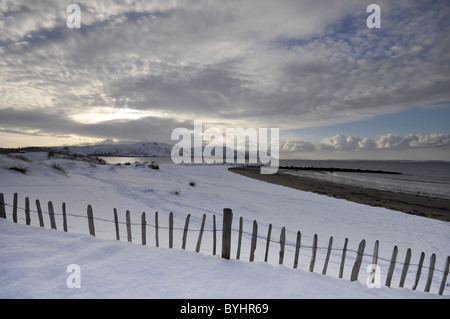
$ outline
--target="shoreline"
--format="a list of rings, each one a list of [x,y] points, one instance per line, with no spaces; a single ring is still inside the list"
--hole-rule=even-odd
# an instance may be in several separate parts
[[[394,192],[346,185],[286,174],[280,171],[274,174],[268,174],[264,175],[260,174],[259,168],[253,167],[231,167],[229,171],[248,177],[274,184],[288,187],[303,191],[312,192],[318,194],[351,201],[362,204],[394,210],[409,214],[450,222],[450,200],[418,195]]]

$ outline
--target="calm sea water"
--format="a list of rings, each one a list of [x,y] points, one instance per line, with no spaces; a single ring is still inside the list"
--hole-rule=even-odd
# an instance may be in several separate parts
[[[362,173],[336,172],[298,171],[288,170],[284,170],[286,173],[334,182],[344,184],[399,192],[417,194],[450,199],[450,162],[432,161],[378,161],[356,160],[292,160],[290,161],[283,161],[285,165],[312,167],[330,167],[360,169],[378,170],[398,172],[403,173],[399,175]]]
[[[370,188],[431,196],[450,199],[450,162],[436,161],[380,161],[358,160],[280,160],[280,165],[284,166],[325,167],[361,169],[390,171],[403,173],[401,175],[337,172],[304,171],[284,170],[283,171],[290,174],[338,183]],[[171,157],[103,157],[109,164],[143,162],[150,162],[154,161],[161,164],[173,164]]]

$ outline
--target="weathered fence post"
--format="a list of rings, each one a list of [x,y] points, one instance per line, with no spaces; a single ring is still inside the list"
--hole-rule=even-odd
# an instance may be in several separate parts
[[[88,205],[87,209],[87,213],[88,221],[89,231],[90,235],[94,236],[95,238],[95,232],[94,221],[92,207],[91,205]]]
[[[201,225],[201,226],[197,243],[196,250],[197,254],[200,250],[201,244],[203,232],[204,230],[205,222],[206,218],[206,214],[203,214]]]
[[[26,225],[30,225],[31,221],[30,212],[30,208],[29,199],[27,196],[25,199],[25,211],[26,221]]]
[[[216,255],[216,235],[217,237],[216,232],[216,218],[214,214],[213,216],[213,255]]]
[[[173,214],[174,213],[170,212],[169,217],[169,248],[173,248]]]
[[[126,220],[127,234],[127,238],[128,242],[132,242],[132,238],[131,225],[131,219],[130,212],[128,209],[126,212]]]
[[[16,193],[14,193],[13,204],[13,222],[16,223],[17,223],[17,210],[18,194]]]
[[[265,256],[264,261],[267,262],[268,258],[268,254],[269,250],[270,242],[272,228],[272,224],[269,224],[267,237],[266,241],[266,245]]]
[[[48,204],[49,216],[50,220],[51,228],[56,230],[57,229],[56,224],[54,212],[53,205],[51,201],[49,201]]]
[[[250,254],[249,261],[252,262],[254,261],[256,247],[257,241],[257,236],[258,226],[256,220],[254,220],[253,223],[253,227],[251,243]]]
[[[345,238],[341,261],[339,273],[339,278],[343,278],[344,267],[345,265],[346,254],[348,242],[348,238]]]
[[[326,258],[324,263],[323,272],[322,270],[322,275],[326,275],[327,268],[331,252],[333,240],[333,239],[332,235],[329,240],[329,244],[328,246]]]
[[[280,243],[279,260],[279,264],[281,265],[283,264],[285,248],[285,227],[282,227],[282,229],[280,235]]]
[[[236,258],[238,261],[240,257],[241,245],[242,239],[243,223],[243,219],[244,218],[240,217],[239,222],[239,226],[238,243],[236,257]]]
[[[44,227],[44,223],[41,207],[40,202],[37,198],[36,200],[36,204],[38,215],[38,216],[40,227]]]
[[[298,267],[299,251],[300,251],[301,241],[301,232],[299,231],[298,230],[297,235],[295,251],[294,263],[293,267],[294,269]]]
[[[223,211],[223,215],[222,236],[222,249],[221,258],[228,259],[230,259],[231,253],[231,234],[232,226],[233,214],[231,209],[229,208],[224,208]],[[237,259],[239,259],[239,256],[237,256]]]
[[[64,232],[67,232],[68,230],[67,220],[66,213],[66,205],[64,202],[62,205],[63,224],[63,228]]]
[[[142,245],[146,245],[146,219],[145,212],[143,212],[141,216],[141,227],[142,241]]]
[[[395,267],[396,260],[397,256],[398,248],[395,244],[393,251],[388,272],[386,281],[385,286],[390,287],[393,274]]]
[[[190,217],[192,215],[188,214],[186,218],[185,224],[183,232],[182,245],[182,249],[185,249],[186,245],[187,235],[189,223]]]
[[[429,292],[431,287],[434,271],[436,259],[436,255],[433,253],[430,258],[430,264],[428,276],[427,282],[425,287],[424,292]]]
[[[408,270],[410,262],[411,256],[411,250],[412,249],[408,248],[405,258],[405,260],[403,268],[399,285],[400,289],[404,287],[404,284]]]
[[[0,218],[5,218],[6,220],[6,213],[5,206],[4,197],[3,193],[0,193]]]
[[[423,251],[421,254],[419,263],[414,284],[412,288],[412,290],[415,290],[417,288],[420,277],[424,259],[425,258],[425,254]]]
[[[376,240],[374,245],[374,249],[372,263],[371,272],[369,276],[369,284],[373,284],[375,280],[376,265],[377,265],[378,260],[379,242],[380,241]]]
[[[117,210],[118,209],[114,208],[113,211],[115,227],[116,239],[120,241],[120,237],[119,226]]]
[[[156,247],[159,247],[159,238],[158,234],[159,230],[158,219],[158,213],[156,210],[155,215],[155,243]]]
[[[364,251],[365,247],[365,240],[363,239],[360,243],[358,249],[357,255],[356,258],[352,271],[350,280],[353,281],[357,281],[362,261]]]
[[[450,256],[448,256],[446,260],[445,267],[444,265],[443,275],[441,283],[439,290],[439,295],[443,295],[444,290],[445,288],[447,277],[449,272],[450,262]]]
[[[317,244],[318,238],[317,234],[315,234],[313,239],[312,252],[312,256],[311,258],[309,271],[312,272],[314,271],[315,262],[317,249]]]

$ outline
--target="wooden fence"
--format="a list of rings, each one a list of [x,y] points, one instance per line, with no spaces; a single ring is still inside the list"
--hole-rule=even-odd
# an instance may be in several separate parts
[[[212,252],[216,256],[217,248],[217,232],[222,231],[221,257],[225,259],[231,259],[232,233],[237,233],[236,259],[241,259],[242,238],[244,234],[250,236],[250,246],[249,261],[253,263],[258,239],[265,242],[264,262],[268,261],[270,243],[279,243],[278,262],[282,266],[285,262],[285,246],[292,246],[295,251],[294,255],[293,268],[297,268],[299,264],[299,252],[302,247],[311,249],[311,256],[309,262],[309,272],[314,272],[318,268],[316,264],[318,248],[326,249],[326,256],[321,271],[321,275],[326,275],[332,251],[339,251],[341,254],[338,279],[343,277],[348,252],[356,253],[349,281],[357,281],[359,276],[363,258],[372,257],[371,269],[367,284],[375,283],[378,260],[381,259],[390,263],[384,286],[391,287],[394,271],[397,264],[402,265],[399,287],[403,289],[411,262],[411,249],[407,250],[404,262],[397,261],[398,247],[394,245],[390,259],[383,258],[378,256],[379,240],[375,242],[373,254],[365,254],[366,243],[364,239],[360,242],[357,250],[348,249],[348,241],[346,237],[342,248],[333,248],[333,237],[329,238],[328,247],[318,247],[318,235],[314,235],[311,246],[302,244],[302,236],[300,231],[297,232],[295,244],[286,242],[286,230],[283,226],[280,233],[279,240],[272,239],[272,224],[269,224],[267,236],[258,235],[258,222],[254,220],[251,234],[243,230],[243,218],[240,216],[238,229],[233,228],[233,211],[229,208],[223,209],[222,229],[216,229],[216,216],[212,215],[213,223],[212,229],[205,230],[206,214],[203,214],[200,229],[190,230],[189,226],[191,215],[187,215],[183,228],[174,228],[174,217],[172,211],[169,215],[169,227],[159,226],[159,214],[155,211],[154,218],[154,223],[148,223],[146,212],[141,213],[141,223],[132,223],[130,211],[125,212],[125,223],[119,221],[117,209],[113,209],[113,220],[94,217],[92,205],[88,205],[86,215],[79,215],[66,212],[66,203],[62,204],[61,214],[56,214],[52,202],[48,201],[48,211],[42,210],[40,201],[36,200],[36,210],[31,210],[29,198],[25,198],[25,208],[18,207],[18,194],[14,193],[12,206],[5,202],[3,193],[0,193],[0,218],[7,218],[5,205],[12,207],[12,219],[14,223],[18,223],[18,210],[24,211],[26,225],[31,225],[31,212],[37,213],[40,228],[44,226],[43,214],[48,214],[51,228],[57,230],[55,215],[62,215],[63,231],[68,232],[67,216],[87,218],[89,234],[95,237],[95,221],[114,223],[116,240],[121,240],[119,228],[121,224],[126,225],[127,241],[132,243],[132,225],[141,225],[141,245],[147,245],[147,227],[154,227],[155,246],[159,248],[159,229],[168,230],[168,247],[173,249],[173,230],[182,230],[182,238],[181,249],[186,249],[187,235],[190,231],[198,232],[195,251],[200,252],[203,234],[206,230],[212,232],[213,245]],[[443,295],[445,289],[450,265],[450,256],[447,256],[443,270],[435,269],[436,254],[430,255],[429,266],[424,266],[425,253],[421,252],[420,259],[414,279],[413,290],[417,288],[423,269],[429,269],[424,291],[429,293],[433,281],[433,277],[436,272],[443,273],[438,294]]]

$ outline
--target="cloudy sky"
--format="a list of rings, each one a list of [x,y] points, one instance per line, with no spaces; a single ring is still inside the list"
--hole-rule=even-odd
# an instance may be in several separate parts
[[[69,145],[99,142],[103,140],[175,142],[170,140],[172,130],[178,127],[193,129],[193,120],[202,120],[205,127],[279,128],[281,156],[307,158],[450,159],[450,4],[449,0],[425,1],[338,0],[332,1],[310,0],[170,1],[43,1],[3,0],[0,4],[0,147],[19,147],[35,145]],[[367,5],[377,3],[381,9],[381,28],[367,28]],[[81,28],[69,28],[66,23],[72,12],[66,9],[72,3],[79,4]]]

